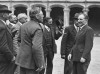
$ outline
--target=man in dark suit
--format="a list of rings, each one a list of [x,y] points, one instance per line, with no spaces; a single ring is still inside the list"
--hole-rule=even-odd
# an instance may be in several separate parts
[[[46,65],[46,74],[52,74],[53,67],[53,63],[54,53],[57,53],[57,47],[55,41],[55,39],[59,39],[58,38],[62,35],[54,30],[56,30],[53,24],[52,23],[52,18],[48,17],[47,16],[44,20],[44,29],[43,34],[44,32],[43,37],[43,42],[44,56],[47,67]],[[44,70],[39,73],[40,74],[44,74]],[[55,35],[60,36],[55,38]],[[60,35],[57,35],[58,34]]]
[[[11,31],[8,27],[6,23],[6,20],[8,20],[9,14],[10,13],[12,12],[9,10],[8,11],[8,7],[4,5],[0,5],[0,74],[14,74],[15,66],[14,61],[15,59],[13,47],[13,41]]]
[[[73,74],[86,74],[89,64],[91,60],[91,52],[93,45],[93,38],[94,36],[93,29],[87,25],[88,17],[87,15],[83,13],[79,13],[78,16],[79,17],[75,19],[77,19],[79,28],[80,28],[78,33],[77,34],[75,38],[75,43],[71,50],[71,52],[68,56],[68,59],[71,60],[72,58],[73,64]]]
[[[74,24],[71,24],[67,27],[65,29],[61,42],[61,58],[64,59],[65,59],[64,72],[64,74],[72,74],[72,61],[69,61],[68,58],[67,58],[70,52],[72,47],[73,47],[75,41],[75,37],[77,33],[77,20],[74,19]],[[75,19],[77,17],[77,13],[74,17]]]
[[[41,71],[44,67],[44,57],[42,43],[43,36],[43,32],[41,26],[40,27],[39,22],[42,22],[43,20],[43,14],[40,8],[41,7],[37,7],[33,6],[35,7],[31,9],[29,14],[30,16],[30,21],[29,21],[21,26],[19,32],[19,39],[21,43],[20,46],[18,54],[16,58],[16,64],[20,66],[20,74],[38,74],[40,70]]]

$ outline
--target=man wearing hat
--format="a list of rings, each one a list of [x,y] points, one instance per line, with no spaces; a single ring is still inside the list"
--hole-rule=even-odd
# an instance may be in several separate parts
[[[40,70],[41,71],[44,67],[44,57],[42,44],[43,34],[41,25],[38,23],[43,22],[43,14],[39,7],[35,7],[31,9],[29,14],[30,18],[30,22],[29,20],[28,22],[23,24],[20,28],[19,33],[19,41],[21,42],[20,45],[19,51],[17,56],[16,59],[16,64],[20,66],[20,74],[38,74]]]
[[[67,57],[68,57],[68,55],[70,52],[73,45],[74,45],[76,33],[77,33],[77,22],[76,18],[78,17],[78,13],[76,13],[74,17],[74,24],[70,24],[69,26],[65,28],[63,36],[61,42],[61,58],[64,59],[65,59],[64,72],[64,74],[72,74],[72,61],[69,61]]]
[[[15,66],[14,62],[15,58],[14,56],[15,54],[14,55],[13,45],[13,41],[11,31],[7,26],[6,23],[7,18],[8,20],[9,14],[10,13],[12,12],[9,10],[8,11],[8,7],[4,5],[0,5],[0,74],[14,74]]]

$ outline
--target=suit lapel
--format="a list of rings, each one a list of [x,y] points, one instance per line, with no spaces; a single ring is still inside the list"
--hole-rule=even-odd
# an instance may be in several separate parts
[[[5,25],[9,33],[12,35],[12,33],[8,26]]]
[[[85,32],[87,25],[85,25],[79,32],[79,34],[83,34],[81,33]]]
[[[72,31],[73,35],[77,36],[76,35],[77,32],[74,26],[72,26]]]
[[[78,37],[82,35],[86,32],[87,25],[86,25],[77,33],[76,37]]]
[[[44,25],[41,23],[39,23],[40,28],[41,26],[42,31],[44,31]]]

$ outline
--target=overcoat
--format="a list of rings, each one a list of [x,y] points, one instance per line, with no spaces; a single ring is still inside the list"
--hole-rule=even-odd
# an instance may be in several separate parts
[[[13,45],[13,41],[11,31],[7,26],[5,22],[4,21],[0,19],[0,74],[13,74],[14,72],[15,66],[14,62],[11,61],[15,54],[14,55]]]
[[[40,23],[35,22],[37,21],[31,20],[33,21],[30,21],[24,24],[20,27],[19,34],[19,38],[21,41],[19,50],[18,54],[16,58],[16,64],[24,68],[31,69],[37,70],[35,69],[39,68],[44,65],[44,56],[42,44],[43,34],[42,29],[39,24]]]

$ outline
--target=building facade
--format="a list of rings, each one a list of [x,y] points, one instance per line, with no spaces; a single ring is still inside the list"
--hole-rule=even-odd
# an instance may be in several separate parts
[[[85,13],[89,15],[89,25],[94,28],[94,30],[97,32],[95,33],[99,32],[100,26],[100,20],[99,22],[100,18],[100,0],[0,0],[0,4],[4,4],[4,5],[8,6],[8,7],[12,12],[14,14],[17,16],[20,13],[26,13],[29,17],[29,11],[33,5],[39,6],[42,7],[43,13],[45,16],[46,18],[46,16],[49,17],[49,16],[53,18],[54,19],[58,18],[59,17],[63,18],[64,22],[64,26],[69,26],[71,22],[73,19],[73,17],[75,13],[83,11]]]

